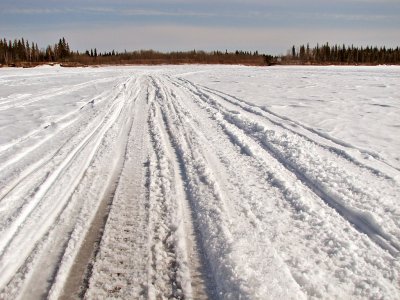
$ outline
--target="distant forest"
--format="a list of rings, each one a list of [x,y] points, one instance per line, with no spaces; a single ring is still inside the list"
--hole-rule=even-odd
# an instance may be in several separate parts
[[[63,66],[105,65],[142,64],[150,65],[163,64],[223,64],[266,65],[282,64],[286,65],[295,64],[310,64],[321,65],[332,64],[355,65],[400,64],[400,47],[394,49],[382,47],[368,47],[340,46],[327,44],[310,48],[308,44],[297,47],[293,46],[287,55],[275,56],[246,51],[225,52],[219,51],[208,52],[195,50],[183,52],[160,52],[152,50],[146,50],[118,52],[114,50],[107,52],[98,52],[96,48],[88,50],[82,53],[71,50],[69,45],[65,38],[59,39],[58,43],[40,49],[37,44],[23,38],[12,40],[0,39],[0,66],[8,66],[29,67],[47,63],[59,63]]]
[[[293,46],[289,54],[283,57],[281,57],[282,63],[287,64],[340,64],[344,65],[348,64],[353,65],[359,64],[364,65],[392,64],[400,64],[400,51],[399,47],[395,48],[395,49],[383,47],[360,47],[360,48],[352,46],[341,45],[335,45],[331,46],[327,43],[321,46],[318,45],[312,49],[308,44],[306,46],[302,45],[297,48]]]
[[[44,49],[40,49],[36,43],[30,43],[22,38],[13,40],[0,39],[0,64],[4,65],[28,67],[45,63],[59,63],[65,66],[94,65],[115,64],[145,64],[149,65],[164,64],[235,64],[258,65],[269,65],[274,59],[272,56],[264,55],[257,52],[237,51],[233,53],[227,51],[223,52],[219,51],[208,52],[195,50],[183,52],[160,52],[152,50],[129,51],[119,52],[113,50],[109,52],[98,52],[96,48],[88,50],[82,53],[72,51],[67,41],[63,38],[57,43]]]

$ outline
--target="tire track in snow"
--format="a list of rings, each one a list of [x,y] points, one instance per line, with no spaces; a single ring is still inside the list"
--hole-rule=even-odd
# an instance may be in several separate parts
[[[328,287],[339,278],[326,276],[331,272],[342,272],[341,270],[351,271],[349,275],[354,271],[348,269],[348,265],[358,266],[355,270],[366,268],[363,275],[358,275],[351,280],[346,277],[340,280],[350,280],[349,283],[355,283],[362,277],[371,282],[375,280],[374,274],[381,277],[381,272],[385,274],[395,271],[385,268],[381,269],[382,265],[377,265],[368,258],[373,253],[386,261],[385,266],[397,265],[396,259],[391,258],[378,247],[374,247],[374,244],[354,230],[347,228],[349,225],[340,220],[336,212],[322,203],[312,203],[310,199],[321,200],[297,179],[291,171],[286,169],[282,164],[265,151],[259,143],[233,124],[228,123],[220,113],[220,109],[214,109],[205,101],[201,100],[197,94],[188,90],[187,96],[181,95],[182,99],[185,99],[185,106],[192,101],[205,111],[210,114],[212,120],[216,121],[220,124],[230,141],[241,148],[242,155],[248,156],[251,160],[256,159],[261,169],[253,171],[257,173],[264,169],[267,173],[267,181],[280,190],[286,199],[294,209],[294,219],[289,231],[301,229],[293,236],[289,232],[287,238],[298,246],[294,247],[301,249],[302,245],[306,245],[304,249],[298,251],[308,257],[305,262],[295,256],[287,258],[287,254],[293,251],[289,248],[285,250],[286,262],[290,267],[297,281],[307,294],[321,297],[320,288],[312,283],[321,282],[321,286]],[[308,277],[313,275],[308,268],[301,265],[311,263],[307,261],[321,251],[331,258],[326,260],[327,264],[325,271],[326,282],[317,277],[310,281]],[[343,253],[344,249],[355,247],[347,245],[351,240],[359,249],[360,259],[352,257],[351,253]],[[341,288],[334,291],[327,292],[331,295],[336,294],[338,298],[347,286],[337,281]],[[317,274],[323,270],[321,263],[317,260],[315,265],[308,267],[314,267]],[[382,287],[382,291],[393,291],[393,285],[386,287]],[[206,132],[210,134],[216,130],[206,130],[196,129],[195,132]],[[286,235],[280,247],[287,247]],[[208,123],[210,119],[202,118],[199,123]],[[266,228],[267,231],[280,226],[272,223],[272,228]],[[195,108],[190,108],[189,111],[197,115]],[[259,208],[254,211],[255,215],[264,209]],[[309,243],[315,239],[315,249]],[[177,90],[181,91],[183,86],[177,84]],[[359,294],[365,292],[361,289],[355,288]],[[344,238],[339,238],[337,234],[343,234]],[[251,203],[251,198],[243,198]],[[339,255],[340,259],[334,259],[335,255]],[[240,166],[238,170],[243,170],[244,166]],[[257,208],[257,202],[251,205]],[[184,102],[182,101],[174,101],[174,103]],[[207,138],[203,143],[207,145]],[[310,235],[304,235],[307,231]],[[321,242],[327,240],[326,244]],[[246,182],[248,178],[242,180]],[[326,223],[326,219],[331,220]]]
[[[163,118],[173,143],[183,167],[184,176],[187,180],[187,189],[195,221],[199,229],[201,243],[207,264],[206,268],[212,276],[215,287],[215,297],[228,298],[241,298],[245,299],[260,298],[267,294],[275,297],[301,298],[302,294],[287,269],[272,247],[264,256],[263,260],[242,262],[240,258],[251,252],[256,258],[263,255],[251,247],[255,241],[248,235],[245,243],[242,230],[252,231],[257,229],[250,225],[251,229],[246,226],[241,226],[243,222],[230,207],[233,199],[243,196],[229,192],[232,188],[218,171],[219,168],[224,169],[209,151],[207,146],[208,140],[203,135],[202,130],[196,130],[190,124],[191,115],[184,107],[180,106],[180,102],[173,91],[168,91],[165,80],[161,77],[156,79],[159,86]],[[271,282],[265,282],[257,274],[264,272],[270,273],[274,269],[275,279]],[[279,287],[280,280],[284,278],[283,287]],[[291,287],[292,294],[288,294],[286,288]],[[248,264],[251,264],[255,271],[250,271]],[[260,273],[256,273],[260,268],[264,270]],[[264,247],[269,242],[265,241]],[[239,251],[241,256],[237,257]]]
[[[103,115],[101,112],[98,117],[88,117],[88,113],[92,114],[92,108],[83,116],[75,122],[79,124],[71,123],[71,128],[67,128],[65,133],[60,133],[60,136],[50,139],[51,143],[45,143],[41,148],[45,149],[38,149],[37,157],[42,157],[41,153],[50,153],[37,161],[31,158],[32,164],[22,164],[21,172],[15,174],[15,180],[9,182],[2,191],[4,195],[4,201],[0,203],[0,213],[8,218],[1,218],[1,228],[7,228],[12,221],[17,218],[21,211],[31,199],[32,195],[38,190],[40,185],[43,184],[48,177],[69,153],[74,150],[78,140],[86,137],[86,131],[88,134],[93,127],[98,125],[97,123],[102,121]],[[120,96],[121,94],[116,92],[121,89],[118,86],[114,93]],[[115,101],[115,95],[111,96],[109,102]],[[48,146],[53,147],[56,152],[52,153]],[[86,130],[79,130],[77,135],[77,129],[83,126]],[[64,191],[57,196],[58,199]],[[104,114],[108,113],[105,110]],[[102,101],[106,101],[104,98]]]
[[[123,118],[125,124],[118,137],[115,143],[119,145],[118,149],[120,153],[116,153],[117,161],[113,167],[112,175],[109,179],[104,192],[100,200],[100,204],[87,232],[83,242],[74,260],[74,263],[71,268],[68,276],[63,287],[63,294],[56,298],[63,299],[69,299],[72,297],[83,298],[89,287],[89,282],[93,272],[94,261],[100,249],[100,244],[109,215],[109,211],[112,205],[122,173],[126,159],[128,150],[128,139],[133,130],[133,121],[132,116],[127,115]],[[135,102],[140,91],[139,89],[131,101]],[[133,110],[128,108],[128,112]]]
[[[176,149],[176,152],[178,156],[178,161],[183,161],[184,170],[182,170],[185,179],[187,178],[186,184],[187,184],[186,188],[189,192],[189,197],[193,205],[193,199],[199,197],[199,195],[194,196],[195,192],[194,189],[196,185],[192,180],[198,181],[198,178],[189,175],[189,172],[191,173],[194,171],[189,171],[188,167],[187,163],[189,158],[183,154],[182,147],[190,147],[190,144],[186,144],[187,141],[180,140],[177,136],[177,132],[171,128],[171,119],[177,121],[179,120],[179,116],[175,115],[170,116],[169,108],[171,99],[168,99],[158,78],[153,77],[152,80],[156,90],[157,107],[160,108],[155,110],[155,114],[159,119],[159,124],[164,124],[160,127],[165,127],[168,134],[169,138]],[[210,274],[212,277],[211,281],[215,281],[215,270],[211,269]],[[209,198],[210,196],[207,191],[203,191],[202,193],[205,198]],[[200,230],[202,233],[202,238],[199,239],[204,243],[204,231]],[[211,286],[215,285],[207,279],[206,283]],[[203,269],[208,270],[210,265],[202,267]],[[196,222],[197,226],[205,226],[203,224]],[[212,290],[210,290],[211,295],[217,293]],[[236,286],[235,290],[239,290],[240,288]],[[197,159],[197,163],[200,163],[198,157]],[[231,292],[234,294],[235,293],[232,288]],[[219,228],[216,230],[220,230],[223,228]],[[195,208],[196,211],[199,208]],[[215,235],[213,238],[216,239]],[[222,281],[224,280],[220,279]]]
[[[179,275],[180,268],[185,268],[186,261],[180,262],[178,256],[177,241],[181,237],[178,232],[179,224],[174,224],[173,215],[176,204],[172,202],[175,195],[171,163],[167,156],[165,142],[155,119],[157,114],[154,104],[151,109],[149,124],[154,152],[150,158],[149,171],[149,191],[150,205],[149,248],[150,257],[148,268],[148,283],[147,294],[150,299],[155,299],[159,297],[175,298],[180,299],[187,297],[191,297],[191,288],[190,284],[185,286],[183,279],[188,278],[187,274],[182,274],[182,279]],[[187,273],[187,269],[183,271]]]
[[[62,128],[58,128],[58,131],[66,127],[76,121],[76,119],[71,119],[73,116],[78,114],[83,108],[89,104],[100,101],[104,101],[104,99],[108,97],[112,97],[110,91],[106,91],[101,94],[91,98],[90,100],[86,100],[86,103],[77,109],[70,112],[64,115],[58,119],[44,126],[33,130],[27,134],[21,137],[6,144],[0,145],[0,154],[14,147],[30,140],[38,136],[42,133],[50,128],[55,126],[59,127],[61,124]],[[2,165],[0,170],[4,169],[4,166]],[[47,140],[42,140],[43,143]],[[31,151],[36,148],[31,148]],[[52,134],[50,137],[51,138]]]
[[[57,125],[55,129],[51,129],[53,133],[49,134],[47,129],[43,129],[44,136],[36,135],[29,137],[28,141],[18,139],[15,143],[18,144],[18,148],[7,151],[9,158],[3,154],[1,158],[7,161],[0,166],[2,173],[1,184],[5,186],[0,190],[0,213],[7,210],[8,219],[13,219],[20,209],[25,206],[29,198],[24,200],[20,195],[34,194],[37,189],[55,168],[53,165],[60,163],[60,159],[67,155],[67,151],[73,151],[74,144],[74,140],[78,137],[84,138],[85,131],[90,135],[90,127],[101,121],[103,108],[105,115],[109,107],[104,107],[103,102],[109,102],[113,103],[121,94],[123,87],[123,82],[114,89],[101,94],[102,95],[92,98],[97,99],[95,111],[92,107],[81,111],[77,117],[70,120],[66,120],[66,124]],[[33,145],[22,146],[25,142],[29,142],[31,138],[33,142]],[[15,211],[10,214],[10,205],[14,206]],[[2,199],[7,196],[7,203],[2,203]],[[81,130],[82,126],[86,130]]]
[[[111,208],[108,220],[106,224],[99,251],[93,263],[93,271],[85,297],[90,298],[104,298],[108,297],[127,298],[138,298],[143,297],[145,290],[144,279],[146,275],[147,248],[148,202],[145,180],[146,167],[145,163],[148,149],[146,117],[147,117],[146,90],[145,79],[139,78],[141,91],[138,95],[134,105],[127,109],[127,114],[133,117],[132,129],[127,140],[124,164]]]
[[[12,105],[0,105],[0,111],[5,110],[12,108],[20,108],[36,102],[55,97],[78,91],[86,87],[91,86],[97,83],[102,83],[112,81],[116,78],[101,78],[103,79],[98,79],[87,81],[89,82],[81,83],[71,86],[65,86],[61,88],[57,88],[47,93],[42,93],[42,95],[36,96],[26,101],[21,101],[21,99],[15,99],[18,104]],[[26,98],[27,98],[31,95],[27,95]]]
[[[264,129],[264,125],[257,123],[257,121],[249,120],[242,116],[238,116],[238,112],[231,111],[215,100],[211,98],[204,92],[190,82],[186,81],[189,86],[188,89],[190,90],[203,101],[207,103],[223,114],[225,120],[238,128],[257,141],[275,158],[289,171],[295,174],[297,178],[301,181],[331,207],[335,209],[341,216],[355,226],[360,232],[365,234],[371,238],[375,243],[394,256],[398,256],[400,249],[400,243],[382,229],[374,219],[373,215],[347,205],[345,203],[338,191],[331,192],[329,187],[324,187],[324,183],[318,182],[307,174],[304,170],[302,166],[297,164],[297,161],[288,156],[278,143],[282,143],[278,139],[274,139],[273,132],[271,138],[267,129]],[[291,146],[285,143],[284,147]],[[219,99],[226,101],[225,97]]]
[[[366,213],[345,205],[343,199],[329,191],[318,183],[311,179],[294,163],[289,160],[280,152],[267,141],[256,137],[256,138],[272,156],[278,160],[287,170],[295,174],[297,178],[309,188],[326,203],[333,208],[345,219],[355,226],[360,232],[365,234],[371,238],[374,242],[394,256],[398,256],[400,249],[400,245],[388,234],[384,232],[382,228],[378,225],[373,216]],[[253,136],[253,130],[239,126],[242,129],[249,135]],[[231,123],[237,125],[235,121]]]
[[[181,185],[177,177],[176,170],[171,154],[168,150],[168,142],[164,133],[162,123],[155,114],[156,107],[154,100],[156,96],[154,88],[148,77],[144,76],[141,80],[142,90],[147,86],[148,91],[147,95],[141,94],[138,100],[138,104],[132,112],[134,116],[133,132],[130,136],[127,157],[113,203],[99,252],[96,258],[93,274],[86,297],[93,298],[115,297],[122,298],[137,298],[146,297],[151,299],[166,298],[192,298],[192,281],[188,273],[189,268],[187,251],[183,231],[183,220],[179,205],[179,201],[182,196]]]
[[[128,82],[123,83],[124,89],[120,95],[125,99],[125,105],[127,109],[122,111],[118,119],[107,132],[95,158],[74,193],[75,200],[86,199],[76,221],[74,221],[75,227],[72,232],[68,245],[60,259],[56,276],[51,280],[52,284],[47,298],[52,299],[67,298],[73,298],[83,297],[87,287],[93,264],[92,260],[99,249],[99,243],[102,236],[104,227],[109,215],[110,203],[115,200],[113,196],[121,174],[121,170],[127,148],[127,141],[132,122],[129,107],[132,106],[140,90],[136,80],[133,85]],[[120,153],[117,157],[114,153]],[[31,285],[36,283],[32,281]]]
[[[5,286],[15,272],[18,267],[22,264],[24,259],[33,248],[36,243],[40,240],[53,225],[57,218],[67,205],[70,195],[74,189],[79,183],[81,178],[90,164],[107,130],[112,126],[119,116],[124,106],[124,99],[117,99],[112,105],[102,122],[97,125],[92,132],[79,143],[67,156],[62,162],[49,176],[46,180],[39,188],[32,198],[8,227],[1,232],[0,251],[0,271],[2,275],[0,279],[0,287]],[[64,191],[63,200],[50,205],[45,214],[40,216],[40,220],[35,224],[36,230],[29,241],[19,232],[26,227],[25,224],[28,217],[30,224],[36,218],[30,217],[36,210],[36,208],[42,209],[43,205],[43,200],[52,187],[63,175],[74,162],[78,156],[90,143],[93,146],[87,155],[85,163],[80,168],[80,170],[73,181],[71,189]],[[24,244],[24,247],[19,246],[17,251],[9,249],[10,245],[15,243]]]
[[[164,115],[163,108],[165,99],[162,95],[161,88],[152,77],[152,86],[154,90],[154,100],[151,105],[149,123],[154,152],[157,162],[150,163],[150,200],[155,197],[152,202],[156,211],[161,207],[161,217],[153,217],[153,231],[151,246],[151,262],[149,266],[149,284],[148,295],[150,299],[156,298],[162,295],[180,299],[207,299],[213,290],[206,289],[208,281],[204,281],[205,275],[194,235],[191,215],[188,211],[185,188],[176,153],[171,143],[170,136]],[[164,250],[173,261],[168,263],[170,268],[169,275],[170,282],[162,283],[161,277],[164,272],[159,269],[165,263],[161,257]],[[172,291],[164,290],[165,286],[172,285]],[[164,221],[164,226],[160,223],[160,219]],[[162,195],[162,199],[156,199]],[[164,247],[161,247],[161,240]],[[162,208],[166,203],[166,207]],[[169,212],[163,216],[165,212]]]
[[[84,105],[68,114],[63,116],[51,124],[46,125],[44,128],[36,129],[24,136],[0,147],[0,151],[2,159],[6,159],[6,162],[0,166],[0,171],[1,171],[21,160],[54,137],[59,132],[71,125],[77,122],[78,118],[73,118],[73,116],[78,114],[87,104],[97,102],[95,103],[100,103],[112,97],[114,100],[120,97],[122,90],[126,82],[116,87],[120,90],[116,95],[112,95],[113,90],[110,92],[105,92],[98,96],[93,98]],[[26,147],[20,147],[29,142],[33,140],[34,144]],[[49,129],[55,129],[52,134],[47,134]],[[40,134],[45,134],[45,138],[41,138]],[[5,153],[10,151],[13,150],[12,153]],[[37,139],[41,139],[37,142],[35,140]],[[17,148],[22,148],[22,151]],[[8,154],[10,157],[5,156]]]
[[[70,246],[72,240],[76,240],[76,230],[73,230],[74,226],[82,227],[82,212],[87,213],[84,217],[85,222],[91,218],[93,208],[97,206],[96,200],[93,198],[93,194],[101,194],[103,187],[97,183],[103,180],[100,178],[88,185],[88,181],[92,180],[88,174],[93,172],[93,169],[97,169],[97,174],[108,174],[107,163],[101,168],[96,168],[91,161],[89,169],[86,169],[82,178],[66,204],[47,233],[37,243],[24,263],[7,286],[1,293],[10,297],[15,298],[19,289],[19,296],[22,300],[27,297],[37,299],[45,297],[48,293],[56,273],[59,272],[60,261],[64,253]],[[104,158],[104,153],[109,151],[112,147],[106,147],[102,141],[101,147],[98,149],[94,159],[96,165],[99,160],[99,156]],[[102,120],[97,118],[93,120],[88,120],[85,125],[89,125],[89,129],[93,128],[92,123],[97,126],[97,121]],[[49,196],[54,199],[61,198],[65,191],[59,192]],[[106,133],[106,139],[112,138],[112,129]],[[24,195],[24,191],[19,189],[20,195]],[[82,136],[85,131],[80,131],[78,135]],[[82,184],[87,186],[87,188],[82,188]],[[58,144],[55,140],[51,142]],[[109,101],[114,102],[114,98]],[[62,177],[68,177],[63,174]]]
[[[108,213],[108,202],[113,200],[108,197],[115,187],[115,179],[120,169],[121,160],[123,156],[115,156],[115,153],[122,153],[127,146],[124,143],[127,137],[130,123],[130,119],[129,111],[123,110],[120,116],[107,132],[103,140],[96,156],[79,185],[74,192],[72,201],[82,202],[82,209],[77,215],[77,220],[73,222],[74,227],[66,249],[59,259],[61,259],[56,275],[51,281],[52,284],[50,292],[46,297],[50,299],[57,299],[63,296],[63,288],[66,280],[68,289],[74,297],[78,297],[80,287],[85,286],[85,273],[87,265],[87,260],[90,255],[92,250],[96,251],[98,245],[94,245],[89,243],[99,237],[98,234],[105,220],[102,220],[101,212]],[[132,86],[128,85],[123,96],[126,100],[125,105],[126,109],[135,97],[130,90]],[[75,258],[83,264],[80,266],[74,265]],[[68,219],[68,215],[63,217]]]
[[[102,137],[108,129],[116,119],[122,108],[121,104],[121,100],[117,101],[119,99],[116,97],[112,105],[109,109],[105,116],[93,130],[72,150],[57,168],[53,171],[42,185],[36,190],[32,200],[28,203],[28,207],[24,209],[24,211],[20,213],[19,220],[13,222],[12,226],[6,231],[13,232],[22,224],[24,219],[26,219],[29,214],[40,200],[45,195],[52,184],[68,166],[81,151],[83,149],[93,140],[96,138],[98,145],[100,142]],[[0,242],[0,256],[3,250],[5,241],[4,240]],[[65,142],[59,150],[63,148],[66,144]],[[117,105],[118,105],[119,103],[119,109]]]
[[[399,170],[385,161],[377,154],[367,150],[356,147],[340,140],[332,137],[311,127],[289,118],[278,114],[263,106],[259,106],[234,96],[228,94],[205,86],[199,85],[197,86],[191,82],[182,78],[178,78],[198,90],[202,89],[210,94],[218,97],[227,102],[236,106],[245,111],[255,115],[263,117],[271,123],[302,137],[309,141],[317,144],[321,147],[329,151],[331,151],[342,157],[350,162],[355,164],[360,167],[364,168],[376,175],[395,180],[400,176],[398,172]],[[348,153],[347,149],[354,149],[360,152],[362,156]],[[374,162],[363,158],[366,156],[375,158]],[[383,164],[390,167],[390,169],[384,168],[385,171],[381,170]]]
[[[189,202],[190,196],[187,190],[187,177],[183,160],[179,153],[174,137],[168,124],[165,111],[160,109],[165,105],[166,97],[165,87],[159,84],[152,77],[152,84],[156,87],[157,100],[160,105],[157,110],[153,110],[160,126],[162,139],[173,170],[173,177],[175,181],[176,205],[176,214],[174,222],[179,224],[177,233],[180,238],[177,249],[184,261],[180,264],[186,263],[186,273],[191,273],[186,275],[190,281],[186,283],[189,293],[184,297],[196,299],[207,299],[216,297],[214,283],[212,278],[209,274],[209,269],[205,261],[204,252],[201,248],[199,234],[198,230],[194,229],[193,211]]]

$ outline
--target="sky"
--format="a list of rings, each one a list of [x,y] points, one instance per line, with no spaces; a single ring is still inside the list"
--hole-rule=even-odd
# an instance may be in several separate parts
[[[285,54],[291,46],[310,43],[310,46],[323,43],[361,46],[372,45],[391,47],[400,46],[400,0],[245,0],[140,0],[136,1],[120,0],[29,0],[0,0],[0,37],[9,39],[24,38],[38,43],[39,47],[45,47],[58,41],[60,37],[65,37],[73,50],[83,51],[96,47],[98,51],[151,49],[163,51],[186,50],[257,51],[274,55]]]

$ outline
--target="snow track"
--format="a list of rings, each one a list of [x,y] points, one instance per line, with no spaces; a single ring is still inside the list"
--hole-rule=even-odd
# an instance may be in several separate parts
[[[0,93],[0,113],[6,120],[0,122],[2,130],[10,129],[0,139],[0,299],[68,299],[75,298],[98,299],[259,299],[354,298],[399,299],[400,273],[400,174],[396,164],[376,152],[340,139],[252,101],[193,80],[193,75],[213,72],[202,66],[161,68],[107,68],[74,70],[48,69],[29,70],[27,74],[0,74],[5,87]],[[51,74],[53,78],[45,90],[34,89]],[[256,72],[250,68],[232,67],[224,71]],[[23,125],[17,127],[7,117],[12,115]]]
[[[381,213],[382,218],[394,203],[399,191],[399,187],[376,171],[357,162],[348,155],[342,155],[341,151],[325,151],[330,150],[314,141],[284,127],[284,132],[280,132],[276,129],[277,122],[273,122],[267,117],[267,123],[254,121],[257,120],[258,113],[250,114],[248,118],[245,117],[247,111],[254,112],[246,106],[244,112],[226,110],[205,93],[198,92],[199,96],[218,109],[226,121],[235,126],[260,143],[267,152],[276,159],[287,169],[295,174],[297,178],[329,205],[333,207],[341,215],[360,230],[369,236],[387,251],[396,256],[400,250],[399,233],[392,237],[384,232],[371,215],[362,211],[369,211],[372,207],[364,207],[365,204],[376,206],[384,204],[381,200],[388,201],[385,208]],[[380,181],[384,192],[377,194],[373,191],[368,191],[368,185],[362,186],[361,176],[365,178],[369,175],[373,177],[379,177],[372,180],[376,181],[382,177]],[[355,180],[345,173],[351,170],[358,175],[359,180]],[[398,221],[399,214],[398,210],[391,218]],[[357,199],[357,196],[366,204],[349,201]],[[325,178],[336,178],[335,182],[326,182]],[[307,149],[310,154],[302,153],[302,149]],[[364,197],[369,197],[368,201],[364,201]],[[337,163],[342,161],[341,165]]]

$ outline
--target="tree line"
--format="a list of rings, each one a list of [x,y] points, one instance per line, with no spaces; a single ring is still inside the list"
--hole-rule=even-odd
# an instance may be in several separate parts
[[[192,64],[196,63],[203,64],[235,64],[258,65],[266,65],[273,58],[270,56],[257,54],[259,52],[242,52],[238,51],[234,52],[223,51],[214,51],[210,52],[195,50],[185,51],[162,52],[151,50],[145,50],[117,52],[115,51],[100,53],[96,49],[86,50],[85,55],[80,55],[75,57],[75,61],[84,64],[143,64],[151,65],[162,64]]]
[[[400,64],[400,51],[399,47],[393,48],[380,47],[374,46],[360,47],[341,45],[330,45],[327,43],[322,46],[318,45],[312,48],[310,48],[309,44],[296,47],[294,45],[287,55],[281,58],[282,62],[288,64],[352,64],[350,65],[359,64],[367,65],[390,64]]]
[[[128,51],[120,52],[113,50],[109,52],[99,52],[96,48],[88,50],[82,53],[71,51],[70,47],[65,38],[61,38],[58,43],[40,49],[36,43],[30,43],[22,38],[13,40],[0,39],[0,65],[22,66],[25,67],[32,66],[44,63],[60,63],[64,66],[95,65],[110,64],[189,64],[193,63],[210,64],[235,64],[258,65],[265,65],[273,62],[273,57],[268,55],[260,54],[256,51],[255,52],[243,51],[229,52],[215,51],[209,52],[193,50],[189,51],[162,52],[151,50]]]
[[[13,65],[21,63],[27,63],[36,64],[46,62],[51,62],[64,61],[71,57],[71,51],[69,45],[64,38],[60,39],[58,43],[57,43],[52,46],[48,46],[44,49],[39,49],[38,44],[33,42],[31,43],[23,38],[21,39],[16,39],[13,41],[4,39],[0,39],[0,64]]]
[[[144,50],[119,52],[114,50],[107,52],[100,52],[95,48],[81,53],[72,51],[65,38],[60,38],[58,42],[45,48],[39,48],[37,44],[23,38],[12,40],[0,39],[0,65],[19,66],[33,66],[45,63],[59,63],[66,66],[114,64],[191,64],[195,63],[204,64],[233,64],[256,65],[291,64],[366,64],[370,65],[385,64],[400,64],[400,47],[395,48],[377,47],[358,47],[342,45],[330,45],[328,43],[310,48],[309,44],[291,48],[286,55],[274,56],[247,51],[238,51],[233,52],[223,51],[213,51],[209,52],[196,50],[188,51],[162,52],[151,50]]]

